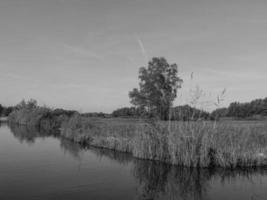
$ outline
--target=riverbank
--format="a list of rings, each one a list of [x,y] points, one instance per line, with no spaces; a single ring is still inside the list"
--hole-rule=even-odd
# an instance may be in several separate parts
[[[171,122],[155,121],[123,119],[104,119],[83,117],[77,113],[72,113],[68,115],[63,112],[56,112],[53,110],[38,107],[36,108],[25,108],[14,111],[9,117],[9,122],[14,123],[34,126],[49,131],[57,131],[58,136],[65,138],[77,143],[115,150],[130,153],[136,158],[154,160],[176,165],[192,167],[212,167],[237,168],[258,167],[267,165],[267,126],[266,122],[245,123],[239,122],[212,122],[208,121],[190,122]]]

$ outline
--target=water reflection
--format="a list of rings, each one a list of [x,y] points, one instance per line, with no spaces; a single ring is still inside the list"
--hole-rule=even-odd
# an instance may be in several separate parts
[[[138,195],[139,199],[181,199],[188,200],[186,199],[203,200],[210,199],[209,193],[212,189],[214,183],[218,184],[218,183],[222,186],[228,184],[234,185],[236,183],[249,183],[253,185],[253,183],[258,181],[261,176],[267,175],[266,169],[235,170],[215,169],[217,170],[177,167],[169,166],[161,163],[157,163],[150,161],[143,162],[136,159],[134,167],[134,176],[139,180]]]
[[[111,150],[102,148],[98,148],[90,147],[90,151],[94,153],[100,158],[104,157],[109,158],[109,159],[119,163],[122,165],[126,165],[130,163],[135,159],[130,155],[128,153],[118,152]]]
[[[135,199],[145,200],[168,199],[198,200],[217,199],[224,199],[219,197],[219,194],[225,194],[223,186],[233,185],[246,186],[250,184],[253,185],[260,186],[261,182],[261,177],[266,177],[267,173],[267,169],[236,170],[212,169],[214,170],[204,169],[186,168],[168,165],[150,161],[137,160],[128,154],[112,151],[111,150],[87,147],[76,144],[64,139],[59,138],[56,133],[49,133],[32,127],[20,126],[13,126],[10,127],[15,138],[16,138],[21,142],[25,142],[30,144],[35,142],[36,138],[43,137],[54,137],[60,140],[60,146],[62,150],[76,159],[81,159],[81,153],[88,151],[93,152],[97,157],[102,158],[104,157],[121,165],[126,165],[131,164],[131,170],[130,172],[137,182],[136,189]],[[249,199],[265,199],[260,195],[256,194],[246,191]],[[233,193],[233,199],[241,199],[242,194],[237,193]],[[214,188],[217,188],[215,193],[214,195]],[[220,193],[217,191],[223,191]]]
[[[31,126],[21,126],[13,124],[10,124],[9,126],[12,132],[14,137],[21,143],[25,142],[25,143],[29,144],[33,144],[37,138],[41,138],[52,137],[56,138],[61,141],[60,142],[60,147],[64,153],[67,153],[76,159],[80,159],[80,155],[85,149],[85,148],[78,144],[62,138],[60,138],[58,132],[50,132]]]
[[[209,187],[209,182],[211,175],[205,171],[201,171],[196,169],[184,168],[176,168],[162,164],[158,163],[148,162],[141,162],[137,161],[135,165],[134,172],[135,177],[139,180],[139,185],[138,189],[139,199],[157,199],[163,196],[168,199],[174,199],[178,197],[185,199],[206,199],[206,192]]]
[[[64,139],[60,139],[60,145],[61,149],[65,152],[63,153],[68,153],[70,155],[74,158],[80,160],[81,160],[81,155],[84,150],[84,148],[80,145],[76,143],[74,143],[71,141]]]
[[[37,127],[31,126],[21,126],[13,124],[10,124],[9,126],[11,130],[11,131],[15,138],[19,140],[21,143],[25,142],[29,144],[34,143],[36,138],[39,138],[52,137],[50,136],[55,137],[59,134],[55,132],[48,132],[44,130],[38,129]]]
[[[0,117],[0,128],[2,126],[6,126],[7,124],[6,120],[2,120]]]

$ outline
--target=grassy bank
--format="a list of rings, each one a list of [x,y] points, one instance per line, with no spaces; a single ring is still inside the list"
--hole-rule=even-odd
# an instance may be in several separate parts
[[[132,153],[134,157],[145,159],[156,160],[172,164],[194,167],[223,167],[227,168],[263,166],[267,164],[267,124],[262,122],[248,123],[222,122],[218,123],[210,122],[172,122],[170,126],[165,122],[150,122],[126,120],[122,122],[118,120],[92,120],[78,116],[75,116],[62,126],[61,135],[70,139],[76,142],[101,147]]]
[[[193,167],[222,167],[227,168],[263,166],[267,164],[267,123],[265,122],[212,122],[207,121],[191,122],[179,122],[175,121],[170,123],[159,121],[151,121],[124,119],[104,119],[83,117],[77,113],[67,113],[39,107],[29,108],[18,109],[11,113],[8,120],[12,123],[24,124],[38,127],[50,131],[59,130],[58,135],[62,137],[78,143],[130,153],[136,158],[155,160],[171,164],[188,166]]]

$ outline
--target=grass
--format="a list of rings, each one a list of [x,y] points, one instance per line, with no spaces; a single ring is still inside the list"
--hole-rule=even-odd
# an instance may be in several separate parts
[[[161,121],[147,121],[135,119],[105,119],[84,117],[77,113],[69,115],[62,113],[55,112],[46,108],[38,107],[33,109],[22,109],[14,111],[9,117],[9,121],[15,123],[39,127],[49,131],[60,130],[58,134],[61,137],[81,144],[104,148],[130,153],[137,158],[153,160],[159,161],[171,164],[193,167],[221,167],[225,168],[250,167],[267,166],[267,122],[261,121],[255,122],[229,121],[213,122],[209,121],[183,122],[174,121],[170,123]]]
[[[111,119],[106,120],[94,118],[89,118],[83,117],[79,115],[75,115],[66,122],[62,123],[61,132],[61,136],[65,138],[69,139],[82,144],[89,144],[92,146],[101,147],[110,149],[120,151],[131,153],[133,145],[132,144],[133,138],[135,138],[137,122],[133,121],[127,121],[109,120]]]
[[[248,122],[221,122],[217,123],[204,121],[198,122],[172,122],[169,128],[168,122],[147,122],[135,120],[101,120],[86,118],[75,116],[68,121],[62,128],[61,135],[76,142],[126,152],[132,153],[134,157],[144,159],[155,160],[171,164],[193,167],[222,167],[227,168],[263,166],[267,164],[267,122]]]

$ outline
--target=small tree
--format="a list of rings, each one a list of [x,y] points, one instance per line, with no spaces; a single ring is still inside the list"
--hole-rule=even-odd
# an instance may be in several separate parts
[[[177,64],[169,64],[164,57],[159,58],[155,57],[148,63],[148,68],[142,67],[139,70],[139,77],[140,81],[139,85],[139,89],[135,88],[129,92],[129,96],[133,105],[143,108],[149,113],[153,116],[157,116],[165,120],[169,118],[170,109],[174,100],[176,97],[178,88],[181,88],[182,80],[177,75],[178,71],[177,68]]]
[[[38,104],[37,106],[37,101],[35,99],[31,99],[27,101],[27,102],[23,99],[20,103],[16,105],[16,108],[19,109],[33,109],[37,108]]]

